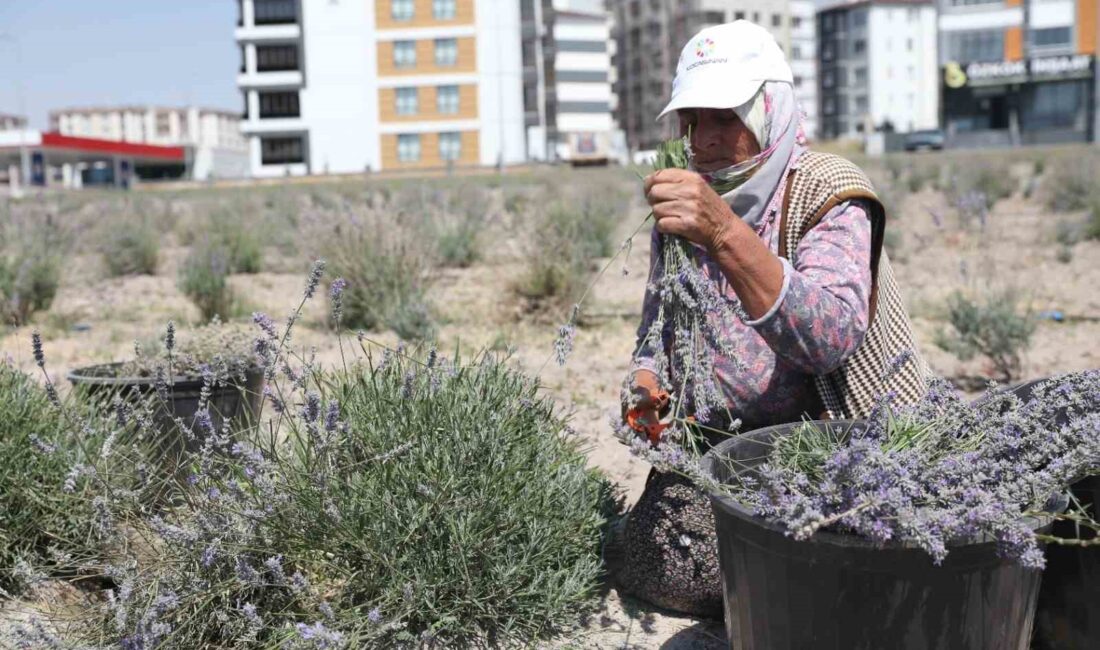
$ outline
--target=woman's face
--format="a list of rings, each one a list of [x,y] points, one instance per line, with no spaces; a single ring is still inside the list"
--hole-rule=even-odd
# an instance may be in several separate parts
[[[760,153],[761,149],[754,135],[744,124],[732,109],[689,108],[678,110],[681,136],[690,135],[690,141],[694,156],[693,162],[695,169],[701,172],[716,171],[744,161]]]

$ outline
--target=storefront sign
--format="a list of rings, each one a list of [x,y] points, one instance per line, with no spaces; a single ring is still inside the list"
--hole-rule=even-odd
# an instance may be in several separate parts
[[[1090,76],[1093,59],[1092,55],[1062,55],[1017,61],[975,62],[964,66],[956,62],[949,62],[944,67],[944,84],[949,88],[961,88],[967,85],[984,85],[1010,83],[1019,83],[1031,81],[1084,78]]]

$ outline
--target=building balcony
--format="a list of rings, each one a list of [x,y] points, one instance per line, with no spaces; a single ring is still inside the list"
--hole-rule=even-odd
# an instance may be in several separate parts
[[[307,128],[304,120],[300,117],[295,117],[291,118],[258,118],[242,119],[239,124],[240,131],[246,135],[259,135],[273,133],[303,132]]]
[[[259,25],[236,27],[234,34],[235,39],[238,43],[276,41],[287,41],[299,39],[302,32],[299,24],[271,24],[269,25]]]
[[[254,88],[297,88],[304,85],[304,74],[300,71],[272,71],[268,72],[247,72],[237,75],[237,86],[243,89]]]

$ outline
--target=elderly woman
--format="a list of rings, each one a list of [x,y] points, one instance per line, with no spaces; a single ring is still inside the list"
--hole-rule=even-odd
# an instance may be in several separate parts
[[[690,139],[689,168],[660,170],[646,178],[645,193],[656,220],[652,243],[651,279],[659,273],[665,235],[677,235],[690,241],[698,264],[741,318],[722,324],[725,337],[739,357],[733,360],[713,351],[713,367],[729,416],[741,420],[743,430],[808,418],[859,416],[869,401],[848,365],[869,334],[878,295],[884,211],[863,174],[846,160],[806,150],[790,69],[774,39],[764,29],[743,20],[702,30],[682,50],[670,100],[661,117],[674,112],[682,135]],[[617,577],[625,590],[661,606],[700,615],[720,616],[722,604],[712,517],[708,501],[685,478],[653,471],[626,525],[623,538],[624,564]],[[662,377],[655,357],[675,354],[674,333],[664,337],[662,351],[653,349],[646,337],[662,300],[649,283],[630,382],[634,405],[648,422],[658,419],[666,388],[675,393],[684,379],[671,370]],[[890,330],[900,332],[901,348],[913,348],[904,311]],[[716,178],[741,180],[737,188],[720,196],[710,184]],[[875,338],[876,355],[899,348]],[[722,429],[731,423],[712,419],[707,426]]]

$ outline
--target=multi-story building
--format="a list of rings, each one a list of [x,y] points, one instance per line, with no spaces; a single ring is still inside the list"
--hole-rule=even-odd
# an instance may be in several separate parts
[[[1094,0],[939,0],[940,59],[943,100],[943,124],[949,146],[985,146],[1082,141],[1096,141],[1100,123],[1100,86],[1096,62],[1100,3]]]
[[[301,0],[239,0],[240,16],[236,37],[242,51],[242,70],[237,81],[245,96],[246,116],[241,128],[250,139],[252,173],[256,176],[435,168],[516,163],[525,160],[522,66],[520,50],[520,16],[518,4],[507,0],[380,0],[357,2],[316,2]]]
[[[50,131],[65,136],[168,147],[183,147],[187,149],[189,163],[184,171],[187,176],[197,179],[242,177],[247,175],[247,143],[240,131],[240,115],[232,111],[190,107],[117,106],[70,108],[51,111],[49,115]]]
[[[15,115],[0,113],[0,131],[12,131],[25,129],[27,126],[27,121],[25,117]]]
[[[794,26],[789,0],[626,0],[615,4],[618,83],[616,87],[619,105],[619,120],[632,150],[649,150],[672,135],[676,126],[671,118],[656,123],[656,117],[668,101],[680,51],[689,38],[704,27],[740,20],[749,20],[769,30],[783,51],[791,58]],[[800,44],[798,55],[804,57]]]
[[[858,0],[824,9],[817,15],[819,109],[818,130],[821,138],[861,138],[873,131],[908,132],[937,127],[939,114],[936,48],[937,38],[936,9],[931,0]]]
[[[790,0],[790,48],[788,57],[792,70],[795,97],[805,116],[804,125],[806,136],[812,140],[817,138],[817,67],[816,52],[817,46],[815,22],[816,4],[814,0]]]
[[[613,94],[614,70],[612,63],[611,19],[601,0],[522,0],[523,50],[525,77],[524,101],[526,113],[528,155],[532,160],[605,161],[617,156],[620,137],[614,118],[616,99]]]

